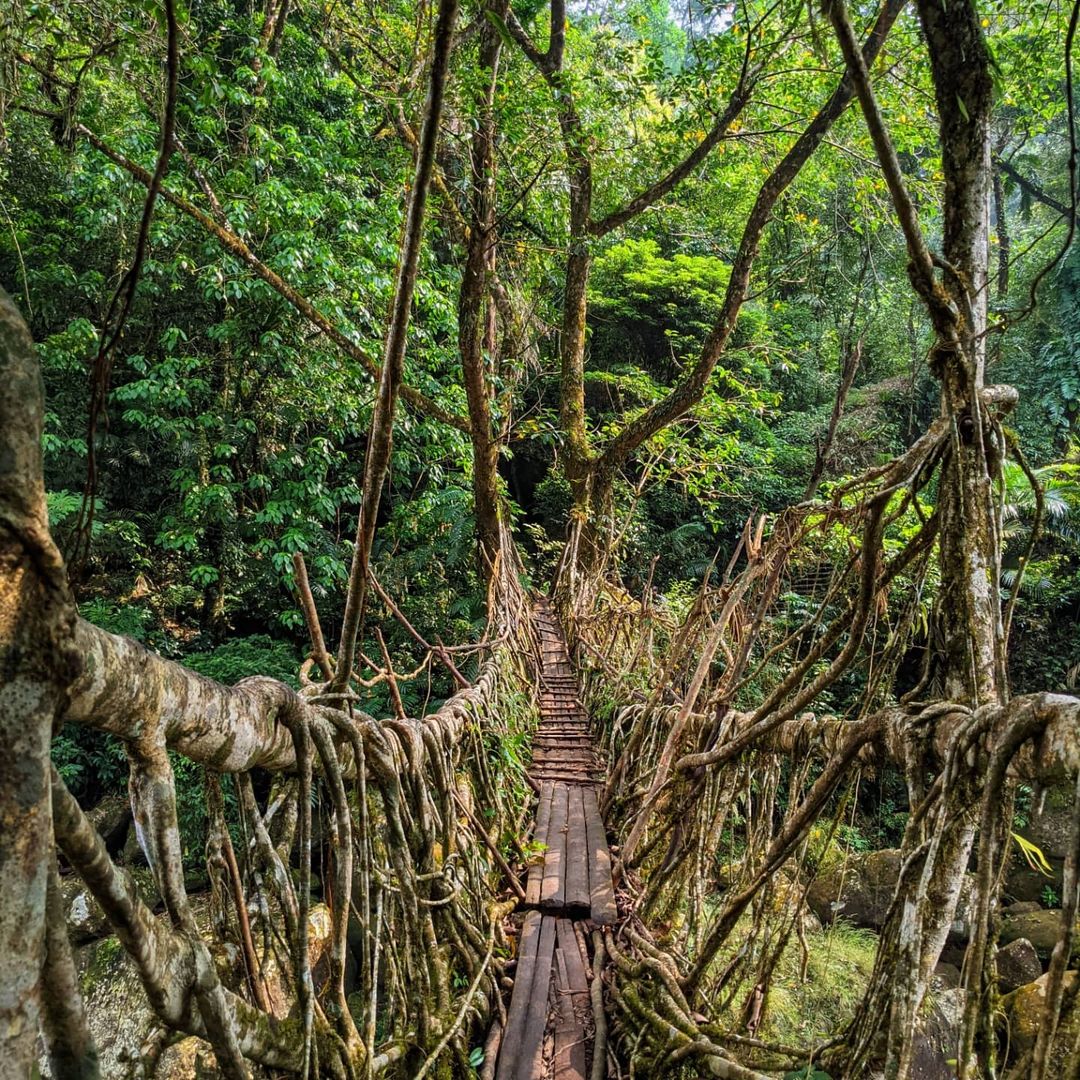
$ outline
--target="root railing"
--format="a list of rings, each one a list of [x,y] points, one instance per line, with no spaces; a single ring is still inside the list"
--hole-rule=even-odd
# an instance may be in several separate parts
[[[833,1077],[863,1076],[887,1058],[900,1076],[910,1075],[917,1016],[952,923],[976,831],[979,867],[969,919],[973,928],[964,975],[968,1003],[960,1035],[966,1076],[995,1058],[997,985],[988,929],[998,905],[1016,783],[1075,785],[1080,769],[1080,700],[1038,693],[976,708],[935,695],[932,644],[921,636],[936,588],[937,513],[919,495],[952,450],[947,433],[936,425],[898,461],[833,489],[830,499],[794,507],[767,525],[750,521],[728,572],[704,584],[685,612],[672,612],[658,596],[635,598],[607,584],[592,582],[593,609],[575,616],[572,631],[589,709],[605,722],[600,736],[611,765],[604,798],[616,833],[623,838],[619,870],[635,900],[632,921],[607,937],[616,1045],[644,1075],[660,1075],[692,1056],[709,1076],[753,1076],[820,1063]],[[781,956],[788,947],[807,951],[801,920],[821,851],[849,808],[862,774],[887,762],[906,776],[911,813],[902,845],[902,870],[881,936],[874,975],[848,1027],[817,1045],[776,1046],[757,1038]],[[1075,931],[1076,876],[1067,866],[1060,946],[1055,950],[1042,1030],[1053,1032]],[[928,662],[904,698],[893,697],[899,666],[921,650]],[[825,694],[852,704],[834,713]],[[1049,1035],[1040,1038],[1039,1059],[1046,1062]]]
[[[129,739],[132,798],[139,835],[168,912],[170,926],[152,918],[121,870],[116,868],[57,774],[52,774],[57,841],[65,857],[84,878],[132,957],[162,1024],[207,1038],[229,1075],[246,1075],[245,1059],[310,1075],[367,1076],[402,1060],[417,1065],[436,1047],[463,1052],[472,1028],[492,1005],[498,980],[489,941],[502,941],[498,848],[504,833],[515,833],[525,804],[524,774],[508,767],[497,743],[521,734],[534,721],[534,646],[530,621],[514,577],[497,581],[498,641],[475,681],[425,718],[382,721],[317,704],[317,686],[304,696],[270,680],[247,680],[230,691],[84,623],[77,630],[91,660],[87,677],[73,688],[67,718]],[[248,970],[243,985],[221,986],[207,947],[195,932],[180,859],[174,783],[166,748],[206,764],[212,788],[224,774],[234,776],[244,846],[237,861],[218,799],[211,801],[211,868],[230,879],[215,894],[220,925],[236,926]],[[314,795],[325,812],[324,893],[333,921],[327,983],[315,994],[308,953]],[[350,919],[360,932],[357,986],[347,997],[345,978]],[[255,793],[252,768],[278,776],[264,808]],[[264,986],[266,968],[289,973],[273,1002]],[[299,1020],[283,1017],[294,995],[300,1006]],[[463,999],[454,989],[463,976],[471,989]],[[138,681],[125,677],[133,664],[142,671]]]
[[[471,1028],[492,1005],[497,982],[489,941],[502,941],[498,846],[504,832],[514,833],[525,803],[523,774],[508,770],[496,744],[527,729],[534,717],[532,628],[514,577],[498,580],[498,643],[474,683],[423,719],[380,720],[318,704],[318,687],[298,696],[270,680],[247,680],[231,692],[148,654],[143,659],[140,686],[155,672],[163,704],[189,696],[182,711],[147,710],[144,702],[117,700],[125,680],[110,681],[98,695],[72,693],[73,720],[141,736],[130,744],[132,797],[139,834],[173,924],[168,930],[149,918],[99,845],[90,844],[85,819],[54,773],[58,843],[119,930],[159,1016],[169,1026],[206,1037],[232,1075],[245,1075],[243,1058],[312,1075],[371,1075],[400,1060],[417,1065],[436,1047],[465,1051]],[[235,857],[223,861],[233,881],[216,895],[223,925],[237,925],[249,969],[246,986],[219,987],[206,947],[193,930],[179,853],[174,787],[165,748],[175,748],[206,764],[211,776],[235,774],[243,835],[249,838],[238,870]],[[308,956],[314,792],[325,809],[327,844],[324,892],[333,918],[327,985],[315,994]],[[252,942],[280,937],[279,914],[290,948],[272,962],[285,969],[300,1007],[300,1022],[273,1022],[275,1010],[260,989],[269,956]],[[96,657],[128,660],[135,646],[83,624],[79,631]],[[345,975],[349,920],[360,929],[357,988],[347,998]],[[266,810],[255,796],[251,765],[279,775]],[[238,715],[264,735],[239,754]],[[189,988],[198,1004],[198,1013],[169,1004],[179,985]],[[213,814],[219,850],[228,842],[219,807]],[[454,990],[463,976],[471,988],[464,999]]]
[[[0,403],[0,705],[0,847],[5,873],[0,884],[0,924],[20,938],[0,959],[4,981],[5,1069],[28,1067],[40,1024],[54,1076],[89,1078],[99,1075],[65,929],[52,843],[87,885],[135,966],[160,1027],[138,1052],[147,1075],[173,1032],[201,1036],[211,1045],[223,1076],[246,1079],[253,1063],[305,1077],[360,1078],[392,1070],[410,1076],[456,1054],[464,1064],[472,1038],[497,999],[504,913],[501,844],[518,834],[527,800],[524,766],[505,751],[535,724],[536,643],[510,538],[490,577],[488,636],[476,679],[424,718],[375,720],[359,711],[357,692],[309,683],[300,691],[261,676],[226,687],[78,618],[60,555],[48,532],[41,469],[42,390],[26,324],[0,293],[0,380],[12,390]],[[49,738],[67,722],[92,727],[121,739],[127,752],[136,832],[166,910],[156,917],[110,854],[48,760]],[[203,937],[185,881],[172,754],[206,769],[213,940]],[[313,910],[315,856],[321,858],[322,912]],[[225,786],[232,786],[237,818],[225,821]]]

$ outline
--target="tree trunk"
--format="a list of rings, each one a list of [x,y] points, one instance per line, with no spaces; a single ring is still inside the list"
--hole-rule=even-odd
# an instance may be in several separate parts
[[[66,683],[78,672],[78,659],[71,645],[75,613],[60,555],[49,536],[43,479],[41,440],[44,407],[41,375],[28,331],[7,294],[0,290],[0,463],[0,943],[0,1076],[30,1076],[41,1017],[41,975],[46,949],[46,902],[52,852],[49,751],[54,719]]]
[[[958,315],[955,334],[940,335],[931,360],[942,385],[942,409],[952,422],[953,444],[941,482],[941,585],[938,626],[943,648],[943,688],[945,697],[975,706],[1002,700],[1005,690],[996,534],[991,485],[1000,463],[1001,447],[980,396],[984,383],[989,253],[990,125],[993,92],[988,51],[973,3],[946,3],[941,0],[920,0],[918,10],[928,47],[939,113],[945,190],[943,252],[945,266],[943,285]]]
[[[494,102],[502,40],[496,26],[487,19],[482,23],[479,63],[481,79],[487,79],[477,100],[477,126],[472,139],[471,160],[470,220],[467,235],[466,259],[460,290],[459,313],[459,345],[468,404],[473,455],[472,490],[482,569],[490,576],[500,545],[500,496],[498,470],[499,443],[493,425],[491,384],[488,365],[495,361],[494,309],[488,295],[488,280],[494,269],[496,239],[495,132]],[[505,17],[506,3],[502,3],[494,13],[501,20]]]

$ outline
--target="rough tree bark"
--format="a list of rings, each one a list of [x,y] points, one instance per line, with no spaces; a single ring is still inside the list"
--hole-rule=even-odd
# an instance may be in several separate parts
[[[46,908],[52,844],[49,753],[55,714],[61,702],[64,684],[78,671],[79,659],[72,637],[75,616],[62,559],[49,534],[43,478],[41,439],[44,405],[42,378],[27,328],[6,293],[0,290],[0,461],[0,1076],[29,1076],[42,1010],[40,981],[46,946]]]
[[[944,697],[973,709],[971,727],[976,734],[986,709],[1001,706],[1007,699],[999,574],[999,540],[991,490],[1005,449],[1000,424],[987,406],[984,383],[989,243],[991,77],[990,60],[975,6],[969,1],[918,0],[918,13],[927,45],[938,110],[945,187],[943,253],[935,257],[928,248],[841,1],[827,8],[842,49],[907,242],[911,281],[926,305],[936,335],[930,363],[942,386],[942,414],[949,426],[949,447],[943,459],[938,505],[941,584],[934,623],[940,642],[938,677]],[[886,1075],[904,1080],[911,1075],[913,1049],[911,1033],[953,918],[976,832],[975,808],[982,792],[981,777],[956,765],[963,748],[959,741],[951,747],[945,773],[949,779],[923,842],[913,833],[907,841],[917,847],[910,875],[918,890],[897,909],[877,962],[899,971],[886,1015],[868,1018],[869,1030],[882,1023],[887,1031]],[[873,1038],[862,1037],[860,1054]],[[968,977],[981,980],[981,970]]]

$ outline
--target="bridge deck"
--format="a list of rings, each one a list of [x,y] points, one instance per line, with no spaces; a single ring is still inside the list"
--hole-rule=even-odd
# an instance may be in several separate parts
[[[539,600],[534,613],[542,651],[541,721],[534,739],[530,774],[540,787],[533,839],[544,846],[543,855],[529,869],[526,884],[525,915],[519,943],[513,991],[497,1065],[496,1080],[584,1080],[591,1057],[594,1022],[591,1008],[588,933],[594,926],[614,923],[617,915],[611,872],[611,857],[595,791],[601,765],[592,744],[589,718],[578,696],[576,680],[559,623],[548,601]]]

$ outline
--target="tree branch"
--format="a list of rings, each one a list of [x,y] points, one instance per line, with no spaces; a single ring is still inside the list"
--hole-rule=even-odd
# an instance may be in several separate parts
[[[457,11],[457,0],[440,0],[434,43],[429,88],[422,126],[412,190],[409,198],[392,309],[365,458],[363,490],[335,673],[330,687],[341,691],[351,678],[358,631],[365,607],[370,557],[382,492],[390,466],[394,417],[404,374],[404,361],[413,296],[418,271],[428,191],[433,170]]]
[[[776,201],[795,179],[803,166],[821,144],[831,126],[847,107],[855,94],[851,72],[846,72],[834,92],[763,185],[748,218],[732,269],[721,312],[693,368],[666,397],[629,422],[608,443],[599,456],[598,467],[602,471],[611,473],[635,450],[659,431],[687,412],[699,401],[735,327],[747,290],[762,235]],[[862,59],[866,66],[872,65],[906,0],[886,0],[862,49]]]
[[[182,197],[163,185],[158,193],[162,199],[196,221],[219,242],[224,249],[237,258],[323,333],[348,356],[359,364],[367,374],[377,381],[381,375],[381,367],[358,345],[339,329],[308,300],[261,260],[231,228],[222,225]],[[401,395],[416,411],[463,432],[468,432],[468,420],[452,413],[422,393],[408,386],[402,386]],[[111,147],[83,124],[74,124],[73,131],[84,138],[96,149],[143,184],[149,184],[152,176],[149,172]]]

